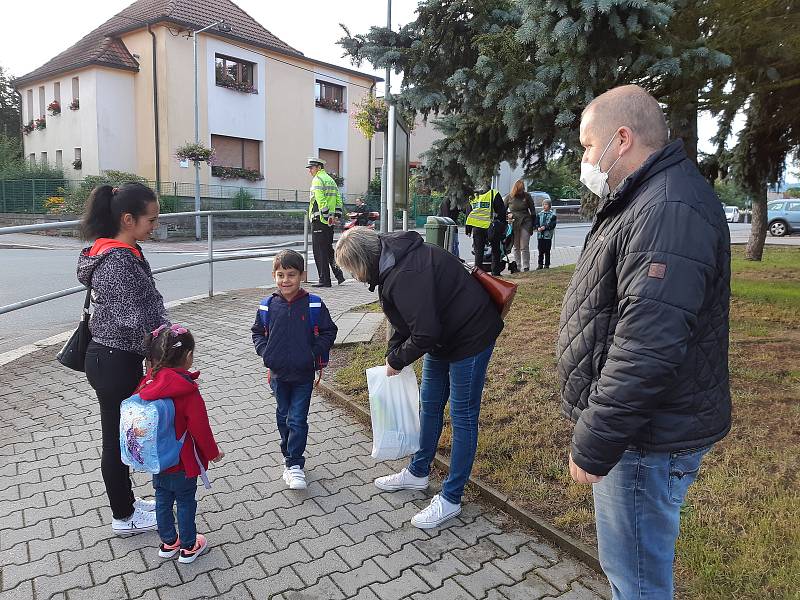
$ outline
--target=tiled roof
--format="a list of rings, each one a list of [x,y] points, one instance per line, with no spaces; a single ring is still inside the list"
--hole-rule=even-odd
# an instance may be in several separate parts
[[[216,21],[225,20],[231,27],[231,32],[225,33],[213,30],[216,35],[289,55],[303,56],[303,54],[276,37],[230,0],[138,0],[88,34],[81,40],[40,67],[14,81],[17,87],[33,81],[92,64],[130,70],[138,70],[138,64],[118,36],[124,32],[140,28],[147,23],[168,22],[191,29],[200,29]]]

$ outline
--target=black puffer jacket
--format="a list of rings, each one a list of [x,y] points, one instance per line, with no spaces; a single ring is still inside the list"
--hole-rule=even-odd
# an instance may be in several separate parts
[[[426,352],[444,360],[457,361],[477,354],[494,342],[502,330],[503,323],[496,308],[483,288],[455,256],[439,247],[425,243],[416,231],[385,234],[381,236],[381,253],[378,266],[379,297],[385,314],[396,331],[389,343],[388,363],[397,370],[413,363]]]
[[[704,447],[724,437],[730,429],[731,415],[728,362],[730,279],[730,234],[720,202],[684,151],[682,142],[676,141],[655,153],[610,196],[600,206],[564,300],[560,323],[557,352],[563,412],[576,423],[571,450],[576,464],[591,474],[606,475],[629,446],[664,452]]]

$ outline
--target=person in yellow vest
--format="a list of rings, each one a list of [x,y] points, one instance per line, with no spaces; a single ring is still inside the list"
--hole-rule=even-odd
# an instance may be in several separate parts
[[[309,157],[307,164],[307,169],[312,177],[308,215],[312,230],[312,248],[319,279],[312,287],[331,287],[331,269],[339,284],[343,283],[345,278],[341,270],[335,262],[333,246],[333,226],[342,218],[343,204],[336,182],[324,169],[324,161],[316,157]]]
[[[490,243],[492,260],[491,265],[491,274],[500,275],[502,269],[501,262],[501,249],[502,231],[506,225],[506,208],[502,197],[496,189],[478,190],[472,199],[468,208],[466,224],[466,234],[473,238],[473,252],[475,259],[475,265],[482,270],[487,271],[484,261],[484,251],[487,241]]]

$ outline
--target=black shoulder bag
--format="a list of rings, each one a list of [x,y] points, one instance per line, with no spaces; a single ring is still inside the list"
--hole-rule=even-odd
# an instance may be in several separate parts
[[[91,336],[89,328],[89,319],[90,315],[89,308],[91,300],[91,287],[87,291],[80,321],[76,329],[57,355],[57,360],[63,365],[75,371],[83,372],[87,349]]]

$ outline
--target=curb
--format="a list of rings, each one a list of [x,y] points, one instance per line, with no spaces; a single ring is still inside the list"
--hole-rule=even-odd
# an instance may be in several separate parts
[[[603,574],[596,549],[581,541],[559,530],[527,510],[519,506],[505,494],[496,489],[474,476],[470,476],[469,482],[478,489],[482,499],[494,507],[508,514],[524,525],[534,530],[563,550],[580,560],[599,574]],[[353,413],[361,421],[367,424],[371,424],[370,413],[364,408],[357,404],[344,394],[333,388],[325,381],[320,381],[318,389],[325,397],[339,404]],[[449,472],[449,462],[437,452],[433,462],[445,472]]]

